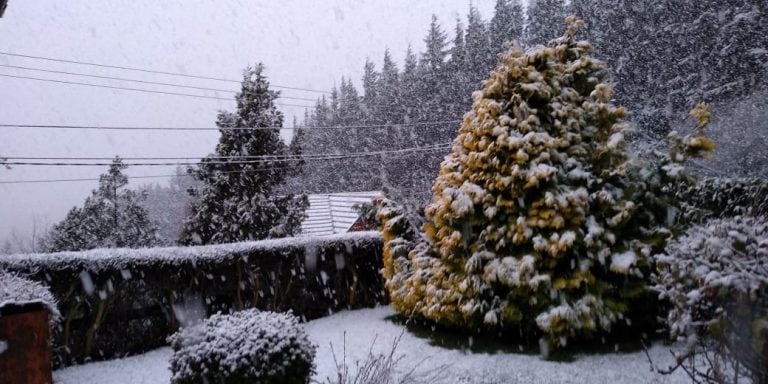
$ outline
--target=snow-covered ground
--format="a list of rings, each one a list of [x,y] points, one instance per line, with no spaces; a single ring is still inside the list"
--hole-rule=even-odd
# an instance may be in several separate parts
[[[559,362],[547,361],[536,355],[505,353],[477,353],[434,346],[427,340],[403,332],[403,327],[386,319],[394,313],[390,307],[377,308],[343,312],[307,323],[306,328],[313,342],[318,345],[317,358],[317,379],[323,379],[334,374],[335,366],[330,344],[332,343],[340,361],[345,338],[347,360],[354,369],[354,359],[363,359],[368,353],[373,343],[373,353],[388,353],[394,339],[403,334],[396,352],[405,356],[401,363],[403,368],[409,369],[417,365],[421,369],[440,368],[440,379],[433,382],[454,383],[680,383],[689,383],[685,375],[661,376],[650,372],[647,358],[643,352],[580,355],[570,362]],[[167,362],[171,353],[170,348],[162,348],[142,355],[121,359],[70,367],[54,372],[55,384],[166,384],[171,380]],[[650,349],[649,354],[657,365],[665,366],[672,361],[667,347],[658,345]]]

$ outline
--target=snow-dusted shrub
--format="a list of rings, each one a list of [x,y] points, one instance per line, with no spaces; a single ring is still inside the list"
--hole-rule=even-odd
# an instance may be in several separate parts
[[[192,327],[183,329],[169,337],[173,353],[170,359],[172,375],[171,384],[186,384],[201,383],[220,384],[271,383],[304,384],[309,382],[310,377],[314,371],[314,359],[316,347],[311,343],[296,317],[289,313],[262,312],[252,309],[229,314],[216,314]]]
[[[590,44],[573,39],[581,21],[571,17],[566,37],[552,41],[549,46],[527,53],[514,49],[505,55],[480,92],[475,92],[473,109],[466,115],[450,154],[443,163],[433,187],[433,201],[427,208],[423,236],[413,235],[400,207],[383,200],[379,217],[383,223],[385,278],[396,311],[470,331],[481,329],[510,329],[529,336],[543,336],[551,343],[564,344],[568,337],[607,331],[626,315],[635,300],[648,296],[647,287],[653,253],[661,250],[670,233],[667,223],[668,204],[661,196],[662,187],[685,174],[681,163],[691,156],[698,156],[713,148],[700,129],[688,136],[671,135],[672,151],[654,163],[643,164],[631,160],[625,141],[625,109],[612,104],[612,87],[603,81],[605,65],[589,56]],[[706,106],[700,105],[692,112],[702,129],[710,119]]]
[[[17,305],[42,304],[47,308],[50,314],[52,325],[60,318],[60,314],[57,308],[57,302],[48,288],[40,283],[36,282],[17,276],[13,274],[0,271],[0,309],[6,306]]]
[[[678,198],[684,203],[681,209],[683,220],[690,222],[701,222],[711,218],[730,217],[738,215],[768,218],[768,180],[761,178],[707,178],[695,183],[681,183],[675,187]]]
[[[670,243],[663,254],[655,256],[658,263],[658,283],[656,287],[663,299],[667,299],[673,304],[667,319],[672,336],[687,342],[686,349],[677,356],[680,363],[709,353],[715,356],[698,361],[707,361],[705,375],[713,377],[747,375],[756,383],[768,383],[768,221],[746,217],[736,217],[714,220],[688,230],[685,235]],[[734,363],[741,365],[742,369],[734,369]],[[706,376],[696,378],[700,380],[707,380]],[[732,382],[727,380],[714,382]]]

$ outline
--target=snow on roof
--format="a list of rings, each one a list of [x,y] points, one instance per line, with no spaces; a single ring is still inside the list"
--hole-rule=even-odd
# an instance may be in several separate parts
[[[353,207],[358,204],[369,203],[376,197],[382,193],[375,191],[370,192],[350,192],[326,194],[313,194],[308,196],[310,206],[307,210],[307,217],[302,223],[301,235],[322,236],[344,233],[348,232],[361,215]]]

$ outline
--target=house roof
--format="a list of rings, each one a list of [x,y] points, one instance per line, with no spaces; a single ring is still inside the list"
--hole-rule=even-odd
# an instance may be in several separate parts
[[[310,205],[306,212],[308,217],[302,223],[301,235],[306,235],[321,236],[348,232],[350,229],[359,218],[359,214],[353,207],[358,204],[365,203],[370,203],[380,192],[356,192],[325,194],[314,194],[308,195]]]

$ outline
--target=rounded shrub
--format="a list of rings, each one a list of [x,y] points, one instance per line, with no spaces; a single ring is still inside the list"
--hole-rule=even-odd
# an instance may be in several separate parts
[[[172,375],[171,384],[209,383],[214,384],[274,383],[307,384],[314,370],[314,359],[316,347],[311,343],[296,317],[289,313],[262,312],[255,309],[251,309],[227,315],[217,314],[192,327],[183,329],[169,337],[173,353],[170,360]]]

